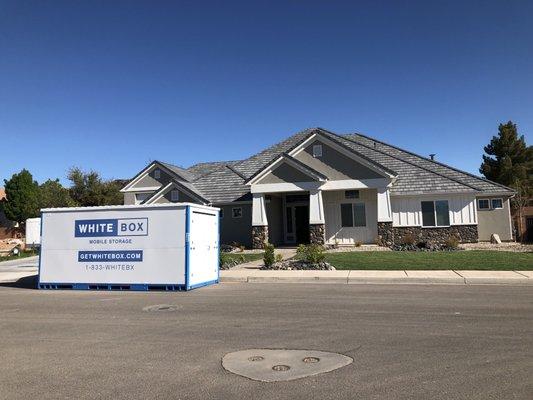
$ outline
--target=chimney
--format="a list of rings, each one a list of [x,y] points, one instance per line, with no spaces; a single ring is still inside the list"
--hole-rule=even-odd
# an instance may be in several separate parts
[[[433,154],[429,154],[429,156],[431,160],[435,160],[435,158],[436,154],[434,152]]]

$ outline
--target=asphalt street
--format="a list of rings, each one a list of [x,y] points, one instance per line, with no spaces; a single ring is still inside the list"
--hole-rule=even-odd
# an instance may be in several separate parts
[[[41,291],[5,286],[0,287],[0,399],[326,399],[533,399],[533,288],[524,286],[396,285],[231,284],[227,283],[185,293],[134,292]],[[308,349],[340,353],[353,358],[353,363],[334,371],[293,381],[270,383],[253,381],[224,370],[220,362],[225,353],[254,348]],[[157,311],[158,304],[174,306]]]

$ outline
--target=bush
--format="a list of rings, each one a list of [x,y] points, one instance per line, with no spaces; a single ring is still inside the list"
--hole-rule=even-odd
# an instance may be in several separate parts
[[[264,250],[263,260],[265,267],[269,267],[273,265],[275,261],[274,247],[273,245],[269,243],[265,243]]]
[[[360,241],[356,241],[354,244],[355,247],[360,247],[362,246],[362,242]]]
[[[324,261],[325,258],[324,247],[320,245],[314,244],[309,245],[302,245],[298,246],[296,258],[307,263],[316,264],[320,262]]]
[[[283,259],[283,255],[278,253],[278,254],[275,255],[275,262],[278,263],[282,261]]]
[[[404,245],[411,245],[415,244],[415,239],[413,235],[412,234],[408,234],[404,236],[402,241]]]
[[[454,249],[458,248],[459,243],[459,239],[455,236],[451,236],[447,238],[444,244],[445,247],[449,249]]]

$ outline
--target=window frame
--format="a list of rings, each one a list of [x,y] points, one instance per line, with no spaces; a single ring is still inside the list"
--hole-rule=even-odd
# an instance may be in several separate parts
[[[134,199],[135,205],[139,205],[149,198],[150,198],[153,193],[147,192],[136,192],[138,193],[134,193]],[[137,196],[139,195],[144,196],[147,196],[142,199],[142,200],[139,201]]]
[[[442,228],[449,227],[451,226],[450,211],[449,204],[449,200],[445,199],[438,199],[436,200],[421,200],[420,202],[421,208],[420,206],[421,218],[421,227],[424,228]],[[438,223],[437,208],[436,203],[439,202],[446,202],[448,210],[448,224],[446,225],[439,225]],[[425,225],[424,222],[422,207],[422,203],[433,203],[433,216],[435,225]]]
[[[504,208],[504,203],[502,198],[491,198],[490,201],[490,206],[492,210],[500,210]],[[494,203],[492,203],[496,200],[500,201],[501,205],[501,207],[494,207]]]
[[[241,218],[242,218],[242,207],[232,207],[232,218],[236,219]],[[239,215],[236,215],[235,211],[236,211],[239,210]]]
[[[179,202],[179,190],[175,189],[172,189],[170,195],[171,199],[171,202]],[[175,195],[177,196],[174,196]]]
[[[312,149],[312,154],[314,158],[319,158],[323,156],[323,148],[322,144],[313,144]]]
[[[368,226],[367,221],[366,204],[363,200],[358,202],[346,202],[340,203],[340,222],[341,228],[365,228]],[[356,215],[355,213],[356,205],[363,206],[364,214],[364,225],[356,225]],[[351,225],[343,225],[342,211],[343,207],[349,205],[351,213]]]
[[[360,199],[360,191],[356,189],[352,190],[346,190],[344,191],[344,195],[345,199]],[[352,196],[348,196],[348,192],[353,192],[357,195],[353,197]]]
[[[490,210],[491,208],[491,199],[477,199],[478,210]],[[481,207],[480,204],[482,201],[486,201],[487,203],[487,207]]]

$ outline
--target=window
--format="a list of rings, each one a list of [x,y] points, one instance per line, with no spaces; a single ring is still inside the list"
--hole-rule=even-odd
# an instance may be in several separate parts
[[[353,227],[353,223],[352,204],[350,203],[346,204],[341,204],[341,226],[344,227]]]
[[[161,175],[161,171],[159,169],[155,169],[154,174],[154,178],[156,179],[160,179]]]
[[[488,209],[490,208],[490,204],[488,199],[478,199],[478,209],[483,210]]]
[[[315,144],[317,145],[313,145],[313,157],[322,157],[322,145],[320,144]]]
[[[151,196],[151,193],[136,193],[135,196],[135,204],[137,205],[142,203]]]
[[[292,207],[286,207],[286,217],[287,233],[292,233],[293,231],[292,211]]]
[[[422,219],[422,224],[424,227],[443,226],[450,226],[449,215],[449,206],[447,200],[440,200],[436,201],[421,201]]]
[[[236,208],[232,208],[232,217],[235,218],[241,218],[242,216],[242,208],[240,207],[234,207]]]
[[[503,203],[502,199],[498,198],[499,199],[491,199],[491,203],[492,209],[502,209],[503,207]]]
[[[341,205],[341,227],[366,227],[366,211],[364,203],[345,203]]]
[[[345,198],[348,199],[359,199],[359,190],[349,190],[345,191]]]
[[[177,190],[172,190],[171,193],[171,201],[173,202],[177,202],[179,199],[179,191]]]
[[[366,215],[365,204],[363,203],[355,203],[353,208],[354,210],[354,226],[358,227],[362,227],[366,226]]]

